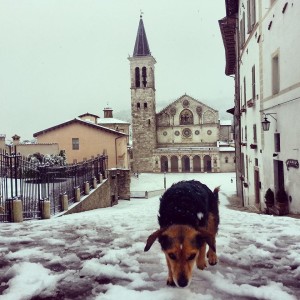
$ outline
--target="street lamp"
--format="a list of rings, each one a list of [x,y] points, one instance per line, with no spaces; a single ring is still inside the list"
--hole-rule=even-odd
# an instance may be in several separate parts
[[[264,117],[264,120],[260,123],[262,123],[262,127],[263,131],[269,131],[270,125],[270,121],[266,118],[268,117]]]
[[[277,123],[277,119],[271,115],[277,115],[277,113],[269,113],[265,114],[264,112],[263,116],[264,114],[264,120],[261,122],[263,131],[269,131],[270,125],[271,122],[268,120],[267,116],[268,116],[272,117]]]

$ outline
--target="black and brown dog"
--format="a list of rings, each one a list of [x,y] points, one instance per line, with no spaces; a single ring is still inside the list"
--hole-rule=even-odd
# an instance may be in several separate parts
[[[205,185],[198,181],[192,180],[190,181],[181,181],[171,186],[163,195],[160,200],[160,205],[158,219],[160,229],[151,234],[148,238],[144,251],[148,251],[157,238],[161,246],[162,250],[165,254],[169,272],[167,281],[167,285],[182,287],[188,286],[191,282],[192,272],[195,262],[198,268],[202,270],[206,267],[206,243],[209,247],[207,254],[208,261],[211,266],[217,264],[216,245],[216,236],[219,224],[218,197],[219,187],[215,188],[213,192]]]

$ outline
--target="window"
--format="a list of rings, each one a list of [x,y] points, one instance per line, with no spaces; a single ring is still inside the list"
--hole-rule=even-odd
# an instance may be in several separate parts
[[[279,67],[279,55],[277,54],[273,56],[272,61],[272,94],[274,95],[279,93],[280,89],[280,84]]]
[[[146,67],[143,67],[142,70],[143,86],[146,87],[147,83],[147,72]]]
[[[245,12],[243,12],[243,15],[241,20],[240,21],[240,44],[242,48],[245,43]]]
[[[247,3],[247,25],[248,33],[250,33],[254,27],[254,26],[256,22],[256,5],[255,0],[248,0]]]
[[[280,133],[275,133],[274,136],[274,151],[276,152],[280,152],[281,148],[280,141]]]
[[[257,131],[256,124],[254,124],[253,127],[253,142],[256,143],[257,143]]]
[[[246,79],[244,76],[244,104],[246,107]]]
[[[225,163],[228,163],[228,157],[225,157]]]
[[[256,98],[256,87],[255,72],[255,64],[252,68],[252,96],[253,102]]]
[[[180,125],[182,125],[193,124],[193,115],[191,111],[187,109],[184,109],[180,114]]]
[[[138,101],[137,105],[137,109],[140,109],[140,103]]]
[[[72,138],[72,150],[79,150],[79,138]]]
[[[135,85],[136,87],[140,87],[140,71],[139,67],[136,67],[135,70]]]
[[[144,109],[147,109],[147,103],[145,101],[144,105]]]

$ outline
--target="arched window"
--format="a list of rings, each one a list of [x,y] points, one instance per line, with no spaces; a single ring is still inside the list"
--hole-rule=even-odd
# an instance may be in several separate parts
[[[200,156],[196,155],[193,157],[193,168],[194,172],[200,172],[201,170],[201,165]]]
[[[140,103],[138,101],[137,105],[137,109],[140,109]]]
[[[209,155],[205,155],[203,159],[204,167],[204,172],[211,172],[212,168],[211,161],[211,157]]]
[[[181,160],[182,160],[182,172],[190,172],[190,158],[188,156],[184,155]]]
[[[135,83],[136,87],[140,87],[140,71],[139,67],[136,67],[135,70]]]
[[[178,172],[178,157],[176,156],[172,156],[171,159],[171,172]]]
[[[225,163],[228,163],[228,157],[225,157]]]
[[[161,172],[168,172],[168,158],[166,156],[162,156],[160,159],[161,165]]]
[[[143,86],[146,87],[147,85],[147,71],[146,67],[143,67],[142,70]]]
[[[193,114],[190,110],[186,109],[184,109],[180,114],[180,115],[179,119],[180,118],[179,122],[180,120],[180,125],[194,124],[193,123]]]

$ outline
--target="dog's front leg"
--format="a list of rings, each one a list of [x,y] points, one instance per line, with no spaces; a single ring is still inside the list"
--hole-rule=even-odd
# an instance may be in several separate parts
[[[168,268],[168,274],[167,285],[169,286],[173,286],[173,287],[177,285],[174,283],[173,276],[170,264],[168,260],[169,259],[166,259]]]
[[[202,270],[206,268],[207,267],[206,262],[205,253],[206,255],[206,243],[203,243],[200,248],[199,251],[199,253],[197,259],[197,267]]]
[[[207,255],[208,261],[210,265],[216,265],[218,260],[217,255],[215,251],[209,247],[209,251],[208,249]],[[214,247],[216,250],[216,242],[214,237]]]

